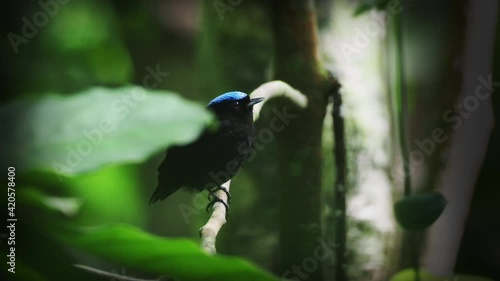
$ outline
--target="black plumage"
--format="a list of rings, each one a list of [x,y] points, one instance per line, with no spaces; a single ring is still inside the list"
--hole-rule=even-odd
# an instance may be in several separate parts
[[[263,100],[262,98],[250,99],[247,94],[240,92],[229,92],[215,98],[206,107],[213,111],[218,118],[219,126],[215,132],[207,130],[193,143],[183,146],[177,146],[169,148],[165,158],[158,169],[158,185],[150,200],[150,204],[159,200],[163,200],[181,188],[185,188],[192,191],[210,190],[219,186],[238,173],[253,147],[256,131],[253,122],[253,105]]]

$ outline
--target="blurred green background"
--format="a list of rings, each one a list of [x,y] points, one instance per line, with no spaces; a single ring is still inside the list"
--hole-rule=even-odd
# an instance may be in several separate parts
[[[283,273],[279,258],[279,167],[276,141],[268,143],[233,181],[231,215],[217,238],[218,257],[209,257],[198,249],[198,230],[210,216],[205,212],[206,194],[195,195],[182,191],[157,204],[147,205],[156,184],[157,169],[168,146],[192,142],[205,127],[215,123],[203,106],[215,96],[233,89],[249,93],[262,84],[273,79],[275,44],[273,40],[273,16],[270,1],[182,1],[178,0],[126,1],[42,1],[14,1],[3,18],[2,31],[6,35],[2,44],[1,75],[5,78],[1,97],[2,143],[2,169],[15,164],[16,171],[16,275],[2,271],[8,280],[110,280],[77,268],[72,264],[82,264],[118,274],[150,279],[165,276],[165,280],[278,280]],[[434,127],[442,128],[451,135],[452,129],[442,119],[442,113],[453,105],[461,89],[463,67],[456,67],[464,49],[466,20],[463,8],[469,1],[420,1],[409,4],[403,14],[393,15],[385,11],[387,1],[347,1],[317,0],[316,5],[322,66],[332,71],[342,86],[348,157],[348,206],[347,263],[348,280],[389,280],[393,274],[411,265],[411,252],[393,218],[392,206],[402,195],[402,181],[394,172],[400,160],[397,122],[403,122],[404,133],[409,140],[427,138]],[[500,279],[500,224],[490,216],[498,213],[498,129],[492,135],[485,162],[482,166],[455,269],[459,273],[480,275]],[[334,143],[331,115],[327,114],[324,124],[321,199],[323,234],[327,237],[336,215],[332,202],[335,165],[332,153]],[[437,148],[414,173],[412,187],[420,191],[434,191],[445,165],[443,155],[449,147],[449,142]],[[396,25],[401,23],[401,17],[405,20],[404,37],[408,92],[408,111],[401,114],[401,90],[398,86]],[[356,42],[357,29],[373,22],[374,13],[387,19],[364,47],[348,56],[342,42]],[[267,126],[279,101],[270,101],[256,124],[257,128]],[[329,258],[324,269],[325,280],[333,280],[334,262]],[[498,43],[492,73],[498,77]],[[4,258],[8,251],[2,238],[0,252]],[[497,121],[500,106],[497,98],[493,103]],[[424,244],[427,236],[423,232],[418,240]],[[114,125],[109,134],[101,128]],[[71,156],[78,149],[87,152]],[[8,202],[3,191],[2,202]]]

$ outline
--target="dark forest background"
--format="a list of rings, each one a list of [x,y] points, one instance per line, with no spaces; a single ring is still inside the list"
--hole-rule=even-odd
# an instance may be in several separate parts
[[[454,272],[459,280],[500,280],[500,192],[498,180],[500,135],[498,128],[500,104],[496,94],[500,79],[500,33],[497,23],[499,1],[397,1],[369,0],[263,1],[259,0],[209,1],[152,0],[148,1],[40,1],[12,1],[2,18],[3,41],[0,74],[4,79],[0,105],[2,170],[16,167],[16,274],[7,273],[9,229],[0,229],[3,280],[118,280],[120,275],[146,279],[198,280],[414,280],[414,268],[419,268],[419,280],[444,280]],[[303,112],[283,97],[267,102],[255,127],[269,129],[272,118],[286,105],[300,117],[262,141],[256,155],[233,180],[231,214],[217,238],[217,257],[206,256],[198,247],[198,230],[210,216],[205,211],[205,197],[179,191],[161,204],[147,205],[156,184],[157,168],[168,145],[191,143],[213,119],[202,107],[215,96],[233,90],[250,93],[260,85],[271,80],[282,80],[308,96],[310,106]],[[133,91],[133,85],[142,87],[148,98],[123,103],[118,127],[90,148],[89,156],[78,154],[78,146],[114,110],[114,102]],[[408,217],[427,220],[416,232],[402,230],[393,213],[394,204],[413,194],[430,194],[429,198],[410,200]],[[115,275],[97,275],[72,265],[86,265]],[[443,213],[439,202],[434,196],[438,190],[448,201]],[[328,254],[323,261],[314,256],[317,247]],[[7,192],[2,192],[2,206],[7,206]],[[64,166],[53,166],[56,160]]]

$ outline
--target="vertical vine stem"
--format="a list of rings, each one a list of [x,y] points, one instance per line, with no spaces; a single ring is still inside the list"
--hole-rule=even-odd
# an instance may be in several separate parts
[[[344,118],[342,114],[342,98],[337,84],[332,93],[333,99],[333,108],[332,112],[333,122],[334,147],[335,171],[336,173],[334,191],[334,217],[335,225],[334,229],[335,245],[337,246],[335,254],[336,256],[335,281],[346,281],[347,279],[345,268],[346,262],[347,223],[346,204],[346,178],[347,174],[346,163],[345,126]]]
[[[405,67],[406,67],[403,38],[403,20],[407,14],[408,5],[406,0],[401,1],[402,13],[396,17],[395,23],[395,27],[397,66],[397,90],[399,94],[400,107],[398,111],[399,139],[403,161],[404,181],[404,196],[406,197],[412,194],[411,182],[412,184],[409,157],[409,151],[406,136],[406,118],[408,115],[408,92]],[[415,272],[415,280],[420,281],[419,266],[419,245],[418,236],[414,233],[408,233],[410,241],[412,262]]]
[[[405,64],[402,23],[402,16],[398,14],[396,22],[394,22],[395,26],[396,45],[397,45],[396,51],[397,61],[397,74],[398,76],[396,80],[397,86],[397,90],[399,94],[400,107],[398,111],[399,138],[402,156],[403,158],[404,182],[404,195],[408,197],[411,193],[411,175],[409,161],[409,152],[406,137],[406,119],[408,112],[408,97]],[[403,11],[405,10],[404,0],[402,3]]]

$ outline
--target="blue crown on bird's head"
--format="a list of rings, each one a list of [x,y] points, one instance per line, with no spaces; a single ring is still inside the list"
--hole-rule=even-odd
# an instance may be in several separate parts
[[[226,101],[238,101],[243,99],[247,97],[248,96],[246,93],[238,91],[231,91],[218,96],[209,102],[207,106],[215,105],[216,104]]]

